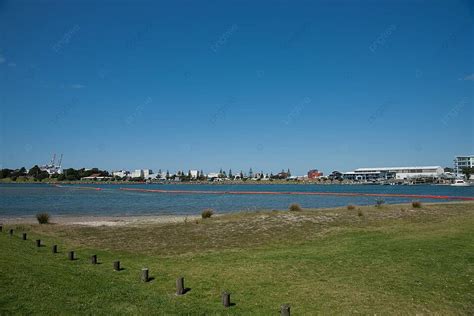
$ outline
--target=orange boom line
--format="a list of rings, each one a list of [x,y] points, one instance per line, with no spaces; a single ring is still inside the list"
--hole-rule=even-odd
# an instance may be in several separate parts
[[[140,192],[159,193],[176,194],[204,194],[227,195],[299,195],[310,195],[333,196],[357,196],[380,197],[395,197],[406,198],[429,199],[461,200],[466,201],[474,201],[474,197],[453,196],[435,195],[426,195],[404,194],[375,193],[368,193],[326,192],[286,192],[264,191],[205,191],[189,190],[191,191],[183,190],[160,190],[148,189],[126,188],[120,188],[120,190]]]

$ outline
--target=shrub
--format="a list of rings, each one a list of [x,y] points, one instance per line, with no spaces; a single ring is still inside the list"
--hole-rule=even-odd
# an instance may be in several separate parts
[[[348,205],[347,208],[349,210],[354,210],[355,208],[355,206],[353,205]]]
[[[376,206],[379,207],[380,207],[386,202],[382,199],[377,199],[376,202]]]
[[[300,205],[296,203],[294,203],[289,206],[289,211],[295,212],[296,211],[302,211],[302,209]]]
[[[365,214],[360,210],[358,210],[358,216],[361,217]]]
[[[214,213],[213,209],[206,209],[202,211],[201,215],[203,219],[210,218]]]
[[[421,208],[422,204],[421,202],[417,201],[413,201],[412,203],[412,207],[415,208]]]
[[[44,212],[36,214],[36,217],[40,225],[41,224],[47,224],[49,223],[50,215],[48,213]]]

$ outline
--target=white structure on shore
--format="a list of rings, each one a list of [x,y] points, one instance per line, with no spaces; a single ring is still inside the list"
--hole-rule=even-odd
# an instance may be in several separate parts
[[[473,168],[474,166],[474,155],[466,155],[464,156],[456,156],[454,160],[454,172],[457,177],[462,176],[462,169],[465,168]]]
[[[62,165],[63,154],[61,154],[57,164],[56,163],[56,154],[54,154],[50,164],[43,165],[39,167],[41,171],[45,171],[48,172],[49,175],[58,174],[62,174],[63,172],[61,164]]]
[[[440,166],[411,166],[407,167],[391,167],[369,168],[360,168],[356,169],[352,172],[347,172],[342,175],[345,179],[362,181],[385,180],[393,179],[402,180],[407,180],[411,178],[428,177],[440,177],[444,173],[444,169]]]
[[[112,175],[115,177],[118,177],[122,178],[126,177],[130,175],[130,172],[126,170],[121,170],[117,171],[112,171]]]
[[[190,170],[190,174],[192,179],[197,179],[199,175],[199,171],[197,170]]]

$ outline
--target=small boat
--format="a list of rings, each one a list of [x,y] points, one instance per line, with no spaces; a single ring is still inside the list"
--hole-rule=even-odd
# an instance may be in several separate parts
[[[450,186],[471,186],[472,184],[461,179],[457,179],[459,180],[455,180],[455,182]]]

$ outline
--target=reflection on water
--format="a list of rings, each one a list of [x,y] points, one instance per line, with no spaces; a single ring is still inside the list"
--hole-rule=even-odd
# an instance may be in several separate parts
[[[168,190],[201,190],[224,191],[271,191],[286,192],[290,191],[301,192],[343,192],[436,195],[459,196],[474,197],[474,187],[457,187],[428,185],[406,186],[350,185],[195,185],[82,185],[80,187],[99,187],[103,190],[90,190],[82,189],[75,185],[56,187],[44,184],[0,184],[0,215],[10,216],[15,215],[22,216],[35,214],[40,211],[47,211],[53,214],[62,215],[72,214],[77,215],[123,215],[178,214],[198,214],[205,208],[212,208],[221,213],[244,210],[277,209],[287,209],[289,204],[297,203],[306,208],[317,208],[343,206],[350,204],[360,205],[375,204],[376,197],[343,197],[339,196],[291,195],[230,195],[188,194],[167,194],[123,191],[118,188],[123,187]],[[385,203],[399,203],[413,201],[409,198],[384,197]],[[444,200],[422,200],[426,202],[440,202]]]

